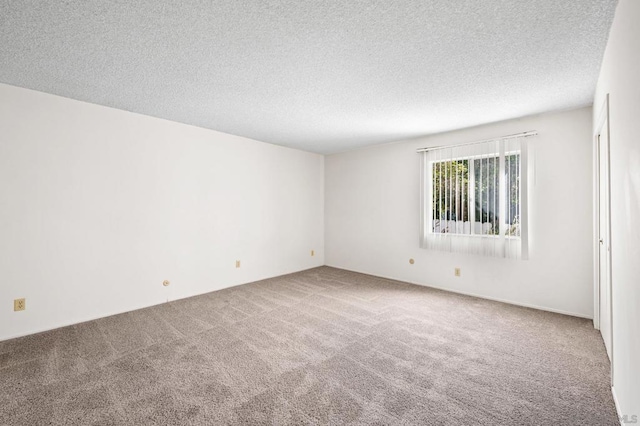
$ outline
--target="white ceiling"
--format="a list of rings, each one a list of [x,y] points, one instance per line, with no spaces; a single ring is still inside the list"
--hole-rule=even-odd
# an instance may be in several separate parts
[[[32,89],[320,153],[331,153],[363,146],[492,122],[541,112],[590,105],[617,0],[348,0],[212,0],[107,0],[0,0],[0,82]]]

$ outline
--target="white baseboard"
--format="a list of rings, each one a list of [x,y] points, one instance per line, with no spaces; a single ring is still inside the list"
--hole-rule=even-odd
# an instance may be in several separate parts
[[[612,386],[611,385],[611,389],[615,407],[616,408],[616,412],[621,426],[625,426],[624,425],[622,422],[622,415],[618,401],[615,391],[614,387]]]
[[[36,330],[21,333],[13,334],[0,338],[0,342],[45,332],[67,327],[99,319],[134,311],[160,305],[167,302],[162,301],[162,302],[138,305],[122,310],[111,311],[108,313],[95,316],[91,316],[68,322],[57,323],[53,325],[35,329]]]
[[[493,301],[524,307],[571,316],[580,318],[593,319],[592,316],[582,314],[553,308],[524,303],[515,301],[487,296],[443,287],[411,281],[395,277],[382,275],[377,275],[362,271],[331,265],[325,265],[338,269],[342,269],[347,271],[369,275],[381,278],[404,282],[417,285],[463,295],[470,296]]]
[[[91,316],[68,322],[62,322],[40,328],[27,332],[12,334],[0,337],[0,342],[13,339],[41,333],[57,329],[84,323],[86,322],[134,311],[151,307],[179,300],[197,296],[229,288],[267,279],[283,276],[319,267],[324,265],[319,265],[302,269],[290,271],[274,276],[268,276],[249,281],[236,283],[223,286],[215,289],[194,293],[186,293],[174,298],[165,301],[144,303],[134,306],[130,306],[125,309],[112,310],[107,313],[95,316]]]

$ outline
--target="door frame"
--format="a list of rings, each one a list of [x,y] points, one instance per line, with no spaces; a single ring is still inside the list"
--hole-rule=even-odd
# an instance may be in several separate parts
[[[609,283],[609,312],[611,364],[611,386],[613,386],[614,374],[614,368],[613,303],[612,256],[611,223],[611,200],[610,145],[611,147],[610,133],[609,94],[606,94],[605,101],[600,109],[593,136],[594,154],[594,257],[594,327],[599,330],[601,325],[600,298],[600,245],[599,241],[600,231],[600,204],[602,201],[606,203],[605,208],[608,213],[608,219],[606,222],[609,249],[606,253],[609,269],[608,279]],[[600,135],[607,134],[606,160],[607,166],[607,172],[605,176],[600,175]],[[600,181],[601,177],[607,180],[605,183],[608,193],[605,200],[601,200],[600,187]]]

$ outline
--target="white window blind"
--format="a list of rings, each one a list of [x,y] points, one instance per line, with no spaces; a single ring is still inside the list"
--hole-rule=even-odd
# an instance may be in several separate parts
[[[526,137],[535,135],[536,131],[473,143],[418,150],[422,154],[421,195],[421,247],[428,249],[510,258],[528,258],[528,160]]]

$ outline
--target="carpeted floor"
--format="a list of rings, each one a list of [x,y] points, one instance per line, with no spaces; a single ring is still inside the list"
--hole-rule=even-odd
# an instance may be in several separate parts
[[[619,425],[609,387],[609,363],[601,340],[591,321],[493,302],[326,267],[322,267],[0,343],[0,425],[85,425],[346,424],[495,425]]]

